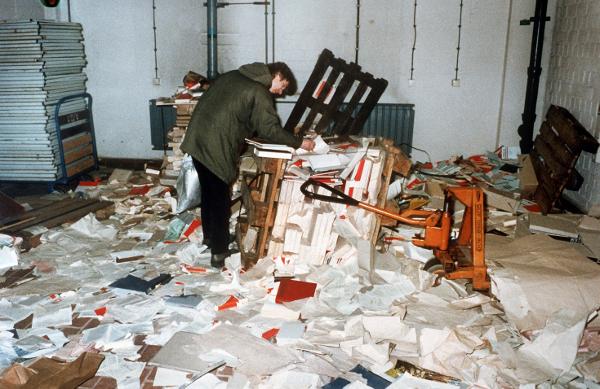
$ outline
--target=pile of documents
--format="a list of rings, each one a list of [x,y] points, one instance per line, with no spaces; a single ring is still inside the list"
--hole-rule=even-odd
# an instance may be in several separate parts
[[[249,269],[242,268],[240,254],[229,256],[223,269],[210,268],[210,251],[204,245],[198,210],[175,216],[170,213],[171,195],[167,188],[138,173],[119,171],[98,186],[99,197],[115,201],[115,214],[101,221],[91,214],[70,225],[50,229],[41,236],[42,245],[18,256],[12,270],[33,271],[35,276],[10,287],[0,287],[0,386],[48,381],[59,368],[77,383],[94,376],[114,378],[120,387],[169,386],[200,388],[339,388],[453,388],[466,387],[501,388],[540,384],[567,387],[593,387],[600,378],[598,367],[600,336],[597,314],[600,304],[600,268],[579,252],[579,243],[555,241],[543,235],[529,235],[513,240],[488,235],[486,243],[492,286],[490,295],[473,292],[463,282],[440,279],[422,269],[421,253],[407,240],[402,251],[375,252],[370,242],[366,215],[354,215],[347,207],[308,201],[298,189],[303,174],[314,175],[314,171],[299,166],[288,170],[281,192],[282,212],[273,240],[282,244],[282,255],[267,255]],[[379,154],[366,149],[351,169],[348,165],[346,193],[371,203],[378,192],[370,178],[378,173]],[[584,218],[580,223],[591,234],[598,219]],[[50,357],[64,361],[52,370],[35,368],[51,365]]]

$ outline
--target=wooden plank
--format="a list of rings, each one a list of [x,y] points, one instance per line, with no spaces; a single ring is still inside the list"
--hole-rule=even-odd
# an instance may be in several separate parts
[[[17,220],[25,213],[25,209],[20,204],[15,201],[10,197],[1,192],[0,193],[0,225],[5,224],[12,221]]]
[[[573,161],[576,160],[576,156],[569,150],[552,129],[550,125],[546,120],[542,124],[538,137],[541,137],[548,145],[552,150],[552,151],[555,156],[560,162],[563,166],[573,167]]]
[[[559,136],[574,154],[578,154],[583,150],[594,153],[596,153],[598,148],[598,142],[568,111],[563,108],[553,105],[552,105],[547,114],[547,118],[553,129],[557,132]]]
[[[311,110],[301,128],[300,132],[305,133],[310,127],[319,113],[321,112],[322,116],[318,122],[325,126],[330,122],[331,116],[326,114],[328,112],[327,108],[328,106],[324,102],[331,91],[340,73],[339,66],[333,66],[326,81],[325,80],[324,86],[316,98],[316,103],[313,101]],[[339,60],[334,59],[330,65],[334,65],[339,64]],[[329,103],[329,105],[329,110],[338,108]]]
[[[373,82],[371,86],[371,91],[367,97],[356,117],[354,121],[351,125],[348,133],[352,135],[358,134],[361,130],[368,117],[386,88],[388,83],[385,79],[378,79]]]
[[[559,135],[567,144],[574,154],[578,154],[582,150],[595,154],[598,151],[599,145],[598,141],[585,129],[569,111],[562,107],[561,107],[552,104],[547,113],[547,117],[553,127]]]
[[[320,55],[310,77],[300,95],[284,127],[288,131],[293,133],[295,129],[302,117],[308,105],[314,91],[320,82],[328,67],[328,62],[334,58],[333,53],[325,48]]]
[[[345,111],[344,110],[345,115],[343,119],[337,121],[332,130],[332,133],[337,134],[347,134],[351,123],[353,119],[352,115],[358,104],[368,89],[368,85],[364,82],[360,82],[354,94],[348,104]]]
[[[11,231],[18,231],[29,227],[35,225],[41,224],[49,220],[85,207],[98,202],[98,200],[91,199],[85,200],[68,198],[59,201],[54,204],[49,205],[36,210],[29,211],[22,216],[22,220],[28,220],[28,221],[19,225],[18,228],[11,229]],[[9,229],[4,226],[0,227],[0,231]]]
[[[90,144],[84,145],[80,147],[72,149],[64,153],[64,160],[66,164],[68,164],[76,160],[88,155],[93,155],[93,146],[90,142]]]
[[[550,173],[553,178],[559,180],[563,180],[567,178],[570,172],[570,166],[563,166],[559,160],[555,156],[551,147],[545,142],[543,138],[538,136],[535,140],[534,146],[538,154],[542,157],[544,162],[550,170]]]
[[[271,229],[274,223],[276,212],[276,206],[275,199],[277,198],[282,178],[283,178],[284,168],[287,161],[279,159],[279,166],[277,172],[270,176],[270,187],[267,196],[266,203],[268,204],[267,211],[265,218],[265,225],[259,232],[257,249],[256,251],[258,258],[262,258],[265,254],[267,241],[271,234]]]
[[[353,77],[349,74],[344,74],[335,91],[329,103],[325,109],[324,118],[328,118],[325,120],[320,120],[314,131],[321,134],[326,129],[328,125],[331,121],[336,119],[337,115],[335,115],[337,109],[343,102],[346,96],[349,92],[354,82]],[[352,67],[356,67],[359,69],[358,65],[351,63],[350,66]]]
[[[94,167],[95,163],[93,156],[88,156],[76,161],[71,163],[66,166],[67,177],[71,177],[88,169]]]
[[[538,186],[534,194],[534,200],[540,207],[542,214],[546,215],[551,211],[556,200],[553,200],[553,195],[549,194],[545,191],[543,187]]]
[[[63,150],[67,151],[79,146],[93,142],[92,141],[92,137],[90,133],[82,133],[66,139],[63,139],[62,144],[63,142]]]
[[[387,194],[393,170],[395,158],[394,148],[393,147],[386,147],[385,156],[385,162],[381,179],[382,179],[382,184],[378,194],[377,203],[377,208],[385,208],[386,203],[387,199]],[[383,216],[376,213],[376,224],[374,229],[370,240],[374,246],[378,240],[379,232],[381,227]]]
[[[548,169],[537,153],[535,148],[530,154],[532,163],[538,180],[538,186],[534,195],[534,199],[538,204],[542,210],[545,215],[549,211],[562,192],[563,186],[558,182],[554,181],[549,172]]]
[[[114,203],[110,201],[103,201],[93,200],[95,201],[82,207],[77,209],[72,210],[68,212],[53,218],[45,221],[41,223],[44,227],[50,228],[69,222],[75,222],[89,213],[94,212],[98,210],[112,206]]]

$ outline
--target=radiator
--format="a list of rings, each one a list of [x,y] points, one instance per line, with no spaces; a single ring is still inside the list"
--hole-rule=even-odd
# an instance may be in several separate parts
[[[414,104],[395,104],[381,103],[376,105],[364,125],[360,134],[366,136],[372,136],[388,138],[393,140],[396,145],[400,146],[407,155],[411,155],[411,150],[413,135],[414,117],[415,113],[414,108]],[[360,105],[355,109],[355,113],[360,109]]]

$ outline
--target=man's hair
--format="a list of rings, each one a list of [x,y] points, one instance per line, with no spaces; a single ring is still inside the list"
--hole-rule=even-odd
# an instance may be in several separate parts
[[[289,96],[295,94],[297,89],[297,82],[295,77],[293,73],[289,67],[285,63],[281,62],[276,62],[267,64],[269,70],[273,79],[279,74],[283,80],[284,79],[288,81],[288,85],[285,90],[284,94]]]

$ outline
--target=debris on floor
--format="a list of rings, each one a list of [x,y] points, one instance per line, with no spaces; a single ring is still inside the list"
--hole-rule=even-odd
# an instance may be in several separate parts
[[[599,380],[600,323],[596,317],[600,306],[600,267],[589,258],[598,258],[599,219],[584,215],[562,217],[573,233],[552,239],[562,228],[540,229],[546,216],[537,215],[535,203],[518,197],[520,182],[513,168],[519,161],[507,161],[492,153],[419,166],[411,175],[392,180],[387,198],[400,208],[443,205],[444,186],[475,184],[484,187],[489,200],[486,224],[486,258],[491,285],[490,293],[475,292],[464,280],[449,280],[422,269],[433,253],[413,245],[410,240],[419,229],[403,225],[381,228],[382,239],[371,245],[375,216],[340,205],[305,201],[299,189],[302,180],[320,173],[292,163],[286,171],[268,252],[251,267],[243,267],[242,252],[229,257],[223,270],[210,267],[210,251],[203,245],[199,208],[174,215],[174,194],[153,175],[116,169],[109,179],[97,183],[91,194],[96,200],[114,203],[114,211],[98,216],[90,212],[66,223],[45,227],[38,246],[22,252],[11,234],[0,235],[0,388],[35,388],[60,377],[62,387],[92,388],[102,382],[108,388],[180,387],[197,388],[466,388],[503,388],[542,384],[554,387],[593,387]],[[347,158],[332,179],[346,169],[349,195],[377,202],[379,182],[382,158],[367,149],[361,157]]]

